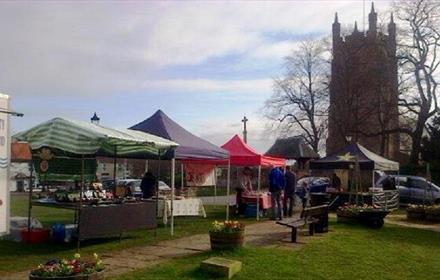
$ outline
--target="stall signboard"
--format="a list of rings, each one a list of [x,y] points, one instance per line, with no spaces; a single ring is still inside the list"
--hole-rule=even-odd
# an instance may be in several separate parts
[[[186,185],[190,187],[211,186],[215,185],[215,165],[209,165],[195,164],[187,163],[185,164],[186,178]]]
[[[0,93],[0,110],[4,112],[0,112],[0,236],[9,233],[9,209],[9,177],[10,155],[10,142],[9,119],[9,114],[5,113],[9,111],[9,96]]]

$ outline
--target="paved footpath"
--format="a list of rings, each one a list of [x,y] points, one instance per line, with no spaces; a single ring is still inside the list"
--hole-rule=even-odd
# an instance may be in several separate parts
[[[385,222],[389,224],[397,225],[399,226],[408,227],[426,230],[429,230],[433,231],[440,232],[440,224],[438,223],[434,224],[430,223],[422,223],[412,222],[407,220],[406,215],[393,215],[385,218]]]
[[[178,239],[162,241],[152,245],[131,248],[112,252],[100,255],[106,267],[105,272],[106,279],[110,279],[114,276],[130,272],[137,269],[148,268],[172,259],[192,255],[210,250],[209,234],[199,234]],[[301,247],[309,238],[308,236],[299,234],[299,243],[295,244],[290,243],[290,230],[282,226],[276,225],[274,221],[266,221],[246,226],[246,244],[257,246],[273,248],[281,247],[294,250]],[[18,272],[4,277],[0,277],[0,279],[11,280],[15,280],[28,279],[28,271]]]

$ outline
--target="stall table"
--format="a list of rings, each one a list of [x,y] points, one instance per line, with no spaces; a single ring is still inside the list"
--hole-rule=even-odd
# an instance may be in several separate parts
[[[260,209],[265,210],[270,209],[272,206],[270,193],[266,192],[261,192],[259,196],[259,207]],[[256,205],[257,203],[257,193],[244,193],[242,196],[242,202],[246,204],[252,204]]]
[[[78,203],[64,203],[48,200],[38,200],[31,203],[36,206],[51,207],[73,210],[75,211],[75,219],[74,223],[77,224],[79,229],[78,236],[80,240],[116,235],[120,235],[125,231],[141,229],[153,229],[157,227],[156,214],[155,216],[156,206],[155,201],[145,201],[131,202],[119,204],[84,204],[79,210]],[[78,215],[78,211],[81,211],[81,215]]]
[[[206,214],[205,209],[203,203],[201,199],[195,198],[187,198],[189,199],[174,200],[173,205],[173,216],[202,216],[206,219]],[[162,218],[163,223],[167,225],[168,219],[171,215],[171,199],[158,199],[158,218]]]

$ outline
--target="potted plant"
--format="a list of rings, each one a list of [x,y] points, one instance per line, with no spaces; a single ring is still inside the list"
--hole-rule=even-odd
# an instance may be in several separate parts
[[[209,231],[211,249],[215,250],[218,249],[232,249],[242,247],[244,242],[245,225],[236,221],[231,221],[219,222],[215,221],[212,225],[211,229]]]
[[[374,207],[374,206],[366,204],[362,205],[358,205],[354,204],[350,205],[346,204],[337,209],[337,216],[338,222],[359,222],[367,225],[373,228],[381,228],[384,223],[384,217],[391,212],[390,211]]]
[[[45,264],[40,264],[37,268],[32,270],[29,275],[29,280],[93,280],[102,279],[102,272],[104,269],[102,262],[98,255],[95,253],[92,259],[82,260],[80,254],[75,254],[73,259],[60,259],[51,260]]]
[[[425,216],[426,220],[434,222],[440,222],[440,205],[433,205],[435,206],[430,206],[425,208]]]
[[[426,206],[422,205],[414,205],[410,204],[407,208],[406,210],[407,216],[408,219],[421,220],[425,219],[425,210]]]

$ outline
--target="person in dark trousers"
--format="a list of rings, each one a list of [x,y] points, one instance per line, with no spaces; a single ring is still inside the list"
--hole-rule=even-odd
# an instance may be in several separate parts
[[[269,191],[271,192],[272,212],[272,220],[274,220],[278,217],[279,220],[282,220],[283,215],[283,211],[281,197],[284,187],[285,184],[284,175],[282,171],[279,167],[276,167],[271,170],[269,174]]]
[[[295,196],[296,185],[297,183],[296,175],[292,169],[292,167],[288,166],[286,170],[285,177],[284,197],[283,200],[284,211],[284,215],[289,215],[287,216],[292,217],[294,204]]]
[[[146,172],[143,178],[142,179],[140,187],[142,191],[143,195],[143,198],[146,199],[150,198],[154,195],[157,182],[156,177],[150,172]]]
[[[331,180],[331,187],[336,189],[337,191],[341,191],[341,181],[339,177],[338,177],[336,173],[333,173]]]

